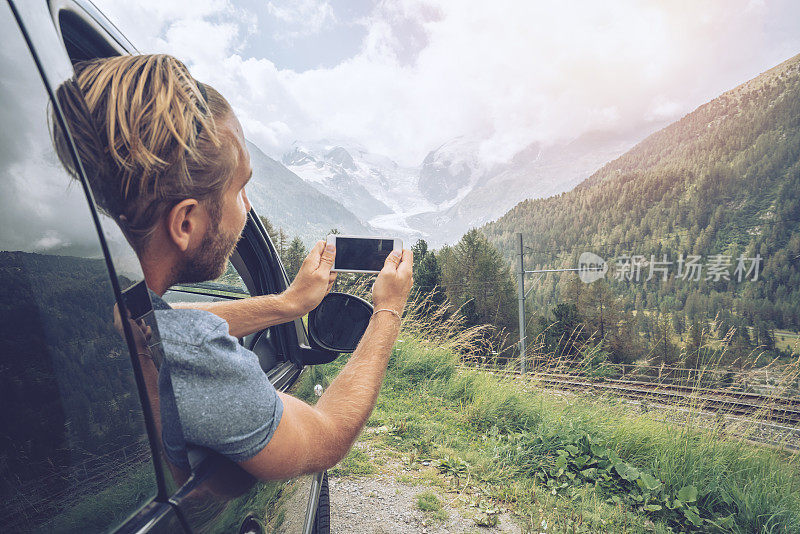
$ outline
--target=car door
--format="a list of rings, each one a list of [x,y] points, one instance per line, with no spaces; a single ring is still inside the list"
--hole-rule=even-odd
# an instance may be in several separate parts
[[[0,32],[4,36],[0,55],[0,121],[0,331],[0,459],[0,508],[0,532],[180,532],[185,529],[175,507],[168,502],[169,489],[157,457],[150,406],[142,403],[144,382],[130,345],[130,328],[114,318],[119,288],[85,183],[68,174],[50,138],[60,117],[49,90],[67,80],[71,70],[69,60],[49,47],[59,44],[45,4],[26,3],[20,7],[0,1]]]

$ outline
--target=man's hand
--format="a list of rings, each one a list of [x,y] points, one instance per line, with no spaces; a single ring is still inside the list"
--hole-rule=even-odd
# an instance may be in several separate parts
[[[316,307],[330,290],[336,278],[336,273],[330,272],[334,262],[335,254],[335,247],[330,244],[326,246],[325,241],[318,241],[305,259],[294,280],[282,295],[286,306],[292,310],[295,317],[301,317]]]
[[[373,288],[373,303],[375,309],[390,309],[402,314],[413,282],[413,253],[406,249],[402,251],[395,250],[388,256],[383,267],[378,276]]]

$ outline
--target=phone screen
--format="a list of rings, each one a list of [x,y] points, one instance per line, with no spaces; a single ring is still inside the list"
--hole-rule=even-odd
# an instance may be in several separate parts
[[[394,240],[390,239],[355,238],[336,237],[336,252],[334,268],[338,270],[379,271],[383,268],[386,258],[394,248]]]

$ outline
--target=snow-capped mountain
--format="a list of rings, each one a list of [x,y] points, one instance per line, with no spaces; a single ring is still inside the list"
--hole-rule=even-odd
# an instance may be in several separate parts
[[[381,233],[397,235],[411,242],[424,237],[433,247],[455,242],[470,228],[479,226],[498,217],[523,199],[545,197],[568,191],[604,164],[622,154],[651,131],[623,133],[609,132],[593,132],[569,141],[545,146],[533,144],[521,151],[508,163],[486,164],[480,156],[481,139],[470,137],[455,138],[430,151],[418,167],[403,167],[387,157],[371,153],[358,145],[326,140],[314,143],[295,143],[292,150],[283,155],[282,161],[286,167],[319,191],[336,200],[357,216]]]
[[[419,230],[408,226],[405,221],[408,217],[436,209],[436,205],[428,201],[418,188],[419,169],[402,167],[387,157],[371,153],[362,147],[322,141],[317,143],[295,144],[293,150],[283,155],[282,162],[289,169],[321,192],[335,199],[359,217],[378,229],[408,238],[422,236]]]
[[[321,192],[337,200],[350,210],[358,213],[361,218],[367,220],[379,215],[390,214],[393,210],[370,192],[361,182],[366,180],[358,180],[360,172],[349,152],[342,147],[333,147],[321,154],[317,154],[309,150],[297,146],[293,152],[285,154],[282,158],[283,164]],[[372,182],[378,181],[373,178]],[[374,186],[370,188],[375,190]]]
[[[259,214],[267,217],[276,228],[281,226],[291,237],[299,235],[308,246],[320,239],[324,239],[330,229],[337,228],[344,233],[363,234],[376,231],[334,199],[319,192],[279,162],[267,156],[255,145],[248,141],[247,145],[254,174],[247,187],[248,198]]]
[[[421,192],[432,202],[436,204],[437,211],[444,211],[457,203],[479,184],[480,180],[490,172],[490,168],[478,159],[480,140],[466,137],[459,137],[445,143],[429,153],[424,160],[419,171],[419,179],[418,186]]]

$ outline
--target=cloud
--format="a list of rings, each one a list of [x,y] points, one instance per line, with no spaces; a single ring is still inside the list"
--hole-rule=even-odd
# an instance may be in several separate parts
[[[166,31],[164,38],[157,41],[157,48],[168,49],[173,54],[190,64],[203,65],[214,65],[223,62],[228,56],[229,51],[237,44],[236,40],[240,31],[238,25],[231,23],[214,23],[201,19],[187,19],[173,22]]]
[[[236,6],[229,0],[143,0],[132,3],[109,0],[96,0],[95,3],[142,53],[171,53],[188,63],[212,64],[243,48],[246,40],[255,33],[258,23],[257,17],[253,12]]]
[[[646,120],[654,122],[658,122],[675,118],[681,112],[682,108],[681,104],[673,100],[668,99],[662,95],[657,95],[653,100],[651,107],[645,115]]]
[[[646,121],[672,119],[734,84],[727,79],[739,80],[757,42],[759,23],[756,5],[746,17],[736,17],[737,9],[728,2],[718,4],[617,2],[550,3],[542,2],[407,2],[379,7],[367,22],[370,30],[359,54],[335,67],[282,76],[284,85],[328,137],[351,135],[372,149],[389,154],[408,163],[418,163],[430,148],[460,134],[485,135],[497,159],[507,159],[532,142],[547,142],[573,137],[591,129],[626,128]],[[426,45],[411,59],[401,57],[410,25],[425,35]],[[655,98],[673,102],[674,106],[653,108]]]
[[[166,8],[154,0],[124,7],[109,0],[100,3],[126,34],[153,49],[174,53],[188,61],[195,76],[217,87],[232,103],[248,135],[268,153],[279,154],[296,140],[349,139],[410,166],[419,164],[429,150],[454,137],[467,135],[484,139],[481,152],[485,159],[506,160],[533,142],[546,143],[572,138],[595,129],[631,129],[678,118],[704,102],[786,59],[786,50],[800,49],[800,36],[786,31],[777,37],[767,30],[775,21],[797,19],[798,6],[767,4],[744,0],[720,0],[713,2],[675,1],[555,2],[408,0],[378,3],[369,15],[354,21],[343,21],[328,1],[272,2],[256,16],[224,0],[184,1]],[[285,27],[285,38],[306,38],[338,21],[339,31],[351,31],[354,22],[367,30],[359,52],[334,66],[300,71],[277,68],[265,51],[263,57],[243,57],[241,42],[257,33],[257,17],[271,17]]]
[[[336,19],[333,9],[327,0],[284,0],[282,1],[271,1],[267,3],[267,12],[280,22],[283,30],[274,37],[290,41],[300,37],[315,34],[325,27],[335,23]]]

